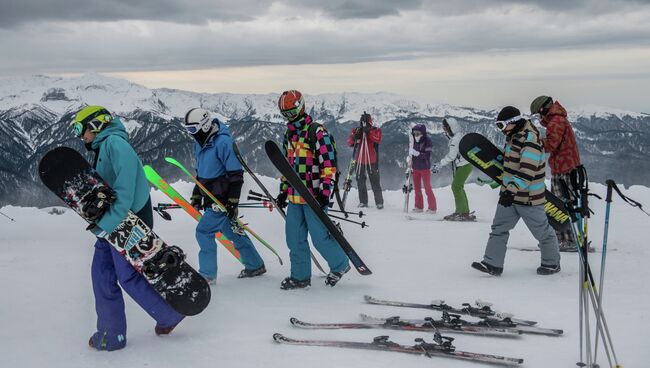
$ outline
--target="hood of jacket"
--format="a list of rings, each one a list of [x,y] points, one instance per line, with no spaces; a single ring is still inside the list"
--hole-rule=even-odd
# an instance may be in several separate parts
[[[421,132],[423,137],[427,137],[427,135],[426,126],[422,124],[417,124],[411,129],[412,133],[413,131],[417,131]]]
[[[128,142],[128,134],[124,126],[119,118],[115,117],[104,129],[99,132],[91,144],[92,150],[97,150],[100,146],[102,142],[112,135],[118,136],[122,138]]]
[[[555,120],[559,118],[562,120],[567,120],[567,112],[565,108],[556,100],[549,109],[548,113],[542,118],[541,123],[545,128],[550,121]]]
[[[454,136],[460,133],[460,125],[456,119],[452,117],[444,119],[447,123],[451,132],[451,136]]]

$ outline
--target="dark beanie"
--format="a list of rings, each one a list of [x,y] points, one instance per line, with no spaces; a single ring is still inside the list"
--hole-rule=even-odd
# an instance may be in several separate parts
[[[511,119],[520,115],[521,115],[520,110],[512,106],[507,106],[503,108],[502,108],[498,115],[496,120],[499,121],[507,121]]]

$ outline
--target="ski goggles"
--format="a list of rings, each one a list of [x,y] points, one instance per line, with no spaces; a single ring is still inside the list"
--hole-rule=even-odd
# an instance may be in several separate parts
[[[522,115],[518,115],[509,119],[501,121],[496,121],[495,123],[496,127],[501,131],[505,131],[504,130],[509,124],[526,118]]]
[[[190,134],[193,135],[194,135],[198,132],[199,128],[197,123],[196,125],[185,126],[186,131]]]
[[[73,134],[77,137],[81,137],[86,131],[90,127],[92,131],[97,131],[106,123],[97,119],[98,116],[103,115],[108,115],[110,118],[110,114],[107,110],[103,109],[99,110],[80,121],[73,120],[70,125],[72,126]]]
[[[298,118],[299,117],[302,110],[303,106],[299,106],[297,107],[292,109],[286,110],[282,110],[280,111],[283,117],[290,121],[292,121]]]

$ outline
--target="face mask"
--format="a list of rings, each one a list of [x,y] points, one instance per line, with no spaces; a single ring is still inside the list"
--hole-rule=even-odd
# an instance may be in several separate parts
[[[419,142],[422,137],[423,136],[414,136],[414,138],[415,142]]]

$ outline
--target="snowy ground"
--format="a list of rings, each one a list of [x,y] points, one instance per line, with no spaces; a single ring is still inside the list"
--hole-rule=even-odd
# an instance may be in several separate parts
[[[13,223],[0,217],[0,278],[6,287],[0,305],[0,355],[3,367],[270,367],[296,368],[301,367],[420,367],[427,364],[442,367],[481,366],[465,362],[388,353],[324,348],[278,345],[270,338],[275,331],[291,337],[370,341],[374,335],[387,334],[398,343],[410,343],[423,333],[374,330],[298,330],[287,322],[291,316],[314,322],[359,321],[359,312],[376,316],[439,317],[438,312],[363,304],[364,293],[380,298],[427,303],[434,299],[444,299],[452,305],[481,299],[494,302],[497,309],[539,321],[539,326],[565,329],[565,336],[560,338],[527,335],[515,340],[456,335],[456,349],[524,358],[527,367],[571,367],[578,359],[577,254],[563,254],[561,273],[547,278],[534,274],[539,262],[539,252],[509,251],[503,276],[497,279],[479,273],[468,266],[481,258],[497,199],[496,191],[470,184],[467,189],[471,204],[478,216],[478,223],[452,223],[436,221],[452,211],[453,201],[449,187],[435,190],[440,211],[428,221],[406,221],[401,211],[401,192],[385,192],[386,208],[382,211],[370,208],[366,220],[371,227],[364,229],[344,224],[347,237],[374,273],[363,277],[352,270],[336,288],[325,287],[323,278],[314,273],[310,290],[280,291],[279,282],[288,275],[288,265],[280,266],[268,250],[258,247],[270,272],[258,279],[237,280],[240,265],[220,247],[219,254],[219,277],[210,307],[200,315],[185,320],[170,337],[155,337],[154,322],[127,297],[128,347],[116,353],[93,352],[86,344],[94,329],[95,318],[90,276],[93,236],[83,231],[82,219],[69,211],[62,215],[50,215],[43,209],[6,207],[2,210],[17,220]],[[650,288],[646,277],[650,251],[645,237],[650,219],[616,199],[612,208],[609,246],[617,250],[608,253],[604,307],[620,362],[630,367],[644,367],[650,359],[646,331],[650,323]],[[189,262],[196,265],[198,248],[194,239],[194,220],[175,209],[173,223],[156,217],[156,230],[170,243],[181,245],[189,255]],[[288,264],[282,219],[276,214],[250,209],[242,211],[251,227],[275,246]],[[593,202],[596,215],[589,225],[592,242],[601,248],[604,202]],[[534,241],[521,223],[510,237],[511,246],[536,246]],[[626,192],[633,198],[650,204],[650,188],[634,187]],[[153,192],[154,202],[167,201],[161,193]],[[190,184],[177,184],[181,192],[189,193]],[[593,191],[604,195],[605,187],[593,184]],[[350,204],[356,206],[356,193],[352,192]],[[270,189],[277,186],[268,179]]]

